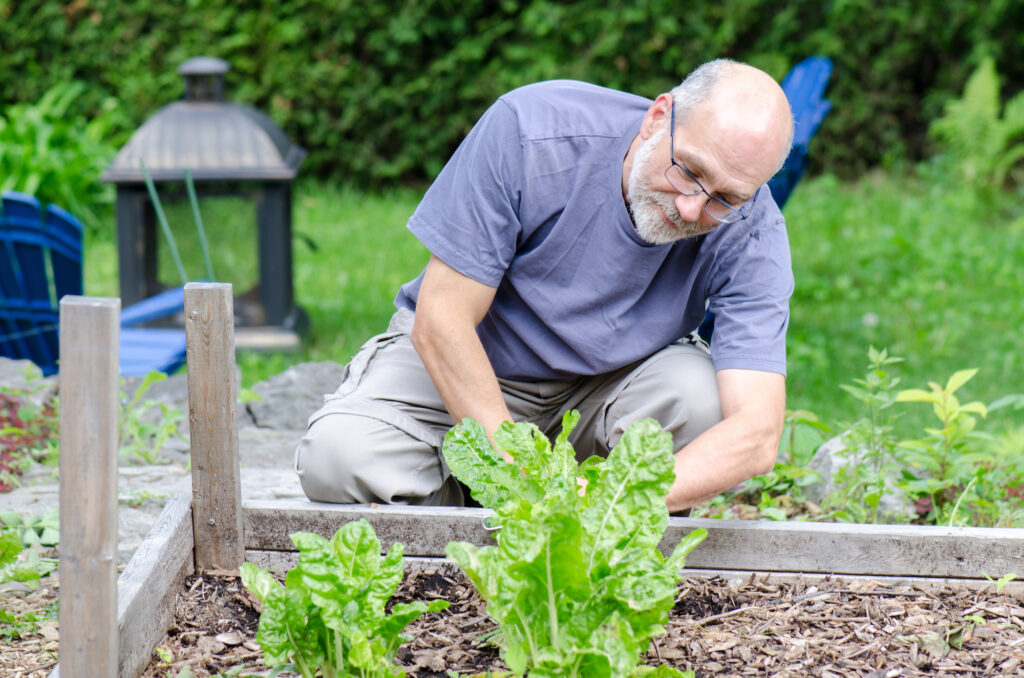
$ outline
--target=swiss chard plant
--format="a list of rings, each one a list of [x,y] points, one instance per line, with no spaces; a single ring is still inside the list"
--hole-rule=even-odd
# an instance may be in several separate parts
[[[498,623],[502,638],[502,657],[514,673],[537,678],[548,676],[584,676],[588,678],[635,675],[681,676],[680,672],[667,667],[637,669],[640,655],[654,635],[664,632],[686,555],[707,535],[701,528],[688,534],[666,559],[657,548],[669,521],[665,498],[674,477],[671,436],[650,419],[632,424],[605,461],[595,456],[578,465],[568,437],[580,416],[572,411],[563,418],[563,430],[553,444],[533,424],[505,424],[495,433],[495,444],[512,456],[514,463],[507,462],[494,448],[481,425],[468,419],[451,430],[445,438],[444,452],[448,465],[482,505],[495,510],[494,523],[500,526],[496,545],[479,548],[464,542],[450,542],[445,551],[466,573],[487,603],[488,614]]]
[[[300,532],[290,536],[299,551],[298,565],[287,574],[283,587],[269,572],[248,563],[241,565],[242,582],[263,604],[256,641],[263,647],[265,664],[296,671],[306,678],[312,678],[319,672],[325,678],[379,678],[406,675],[394,661],[398,646],[408,638],[400,634],[405,627],[425,612],[445,609],[449,603],[441,600],[394,605],[390,615],[385,614],[385,606],[403,577],[403,546],[396,542],[385,557],[381,557],[381,545],[369,523],[362,520],[345,524],[330,541],[314,534]]]

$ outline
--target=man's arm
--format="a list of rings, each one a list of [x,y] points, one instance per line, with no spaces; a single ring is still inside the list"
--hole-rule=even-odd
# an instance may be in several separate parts
[[[673,512],[691,507],[715,496],[739,483],[756,475],[769,472],[774,466],[785,417],[785,378],[780,374],[752,370],[726,369],[718,372],[717,377],[723,420],[695,439],[676,453],[675,470],[676,478],[667,497],[668,509]]]
[[[511,419],[493,369],[476,332],[476,328],[490,307],[497,289],[472,280],[432,255],[427,266],[417,301],[414,324],[411,333],[412,342],[432,379],[449,413],[457,424],[468,416],[483,424],[490,437],[502,422]]]

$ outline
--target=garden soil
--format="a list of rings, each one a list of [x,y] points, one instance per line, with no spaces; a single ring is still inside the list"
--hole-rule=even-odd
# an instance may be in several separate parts
[[[1024,595],[997,592],[994,586],[970,587],[957,585],[893,586],[866,580],[775,581],[769,575],[740,580],[692,577],[681,584],[665,635],[654,639],[642,661],[694,670],[697,676],[797,676],[894,678],[916,676],[1020,676],[1024,671]],[[243,666],[242,674],[268,675],[256,638],[259,604],[234,575],[206,576],[191,577],[179,598],[175,622],[144,675],[155,677],[175,676],[187,666],[195,676],[208,676]],[[484,604],[460,572],[449,569],[410,571],[392,602],[444,599],[452,603],[448,610],[424,615],[406,630],[411,639],[400,648],[398,658],[410,677],[445,678],[451,670],[463,675],[506,669],[493,642],[494,624],[487,618]]]

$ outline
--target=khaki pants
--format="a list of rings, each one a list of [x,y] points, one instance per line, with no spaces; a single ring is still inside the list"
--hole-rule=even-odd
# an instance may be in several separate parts
[[[340,387],[310,419],[307,432],[296,451],[295,467],[305,493],[310,500],[343,503],[381,503],[439,505],[464,505],[461,488],[449,471],[441,453],[442,439],[453,423],[409,338],[413,313],[400,309],[393,317],[387,332],[369,340],[346,368]],[[607,374],[561,380],[527,381],[498,380],[513,420],[533,423],[552,438],[559,431],[563,414],[572,408],[581,412],[580,422],[570,438],[580,460],[595,454],[606,456],[631,422],[651,416],[672,434],[675,451],[722,419],[715,376],[707,346],[690,338],[670,345],[646,359]]]

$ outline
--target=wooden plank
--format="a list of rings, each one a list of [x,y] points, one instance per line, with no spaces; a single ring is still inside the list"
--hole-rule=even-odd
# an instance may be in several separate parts
[[[945,586],[966,588],[977,591],[995,591],[995,584],[986,580],[953,578],[879,576],[875,575],[839,575],[816,573],[788,572],[770,572],[735,570],[718,570],[685,568],[682,573],[687,577],[710,579],[721,578],[736,584],[745,584],[755,578],[760,582],[792,584],[797,582],[814,583],[825,581],[851,583],[873,582],[886,587],[917,587],[928,591],[940,589]],[[297,566],[298,552],[254,550],[246,549],[246,561],[268,570],[283,573]],[[435,572],[449,577],[460,574],[460,569],[454,562],[447,559],[410,556],[405,558],[407,572],[415,570]],[[1012,597],[1024,596],[1024,582],[1012,581],[1005,585],[1003,592]]]
[[[853,525],[849,524],[671,518],[661,547],[667,551],[686,534],[701,526],[709,531],[709,537],[688,556],[689,567],[706,569],[912,577],[938,577],[977,579],[1024,572],[1024,529],[968,528],[893,525]],[[460,540],[482,545],[493,542],[482,521],[490,512],[483,509],[327,504],[297,500],[249,502],[243,508],[248,550],[294,550],[288,535],[297,531],[310,531],[329,537],[344,523],[365,517],[375,529],[386,549],[394,541],[404,542],[406,556],[442,557],[447,541]]]
[[[165,636],[174,616],[177,595],[182,592],[185,578],[194,571],[191,494],[179,493],[167,503],[153,526],[128,563],[119,581],[118,630],[120,644],[119,671],[120,678],[135,678],[141,675],[151,660],[153,650]]]
[[[674,544],[691,530],[702,527],[708,530],[709,536],[687,559],[687,565],[696,568],[808,572],[923,577],[984,578],[986,573],[997,577],[1010,572],[1024,572],[1024,529],[969,528],[925,526],[816,523],[793,521],[736,521],[672,518],[666,534],[666,543]]]
[[[193,517],[196,570],[236,570],[243,561],[244,551],[242,532],[240,476],[238,463],[237,392],[233,328],[233,303],[231,285],[220,283],[189,283],[185,287],[189,409],[193,493]]]
[[[60,476],[59,509],[60,522],[59,575],[60,582],[59,651],[64,678],[92,677],[113,678],[117,675],[118,638],[117,633],[117,461],[118,439],[118,338],[120,303],[119,299],[66,296],[60,301]]]
[[[483,525],[483,519],[492,514],[491,510],[472,508],[435,507],[414,507],[391,505],[347,505],[313,502],[301,499],[248,501],[242,508],[247,549],[291,551],[294,547],[289,535],[299,531],[311,532],[330,538],[345,523],[365,518],[374,529],[386,550],[395,541],[405,544],[405,556],[444,557],[444,545],[451,541],[466,541],[477,544],[493,544],[490,533]]]

